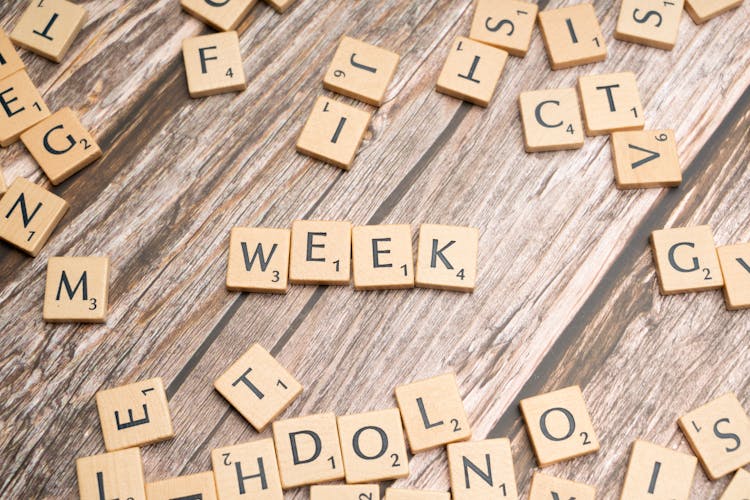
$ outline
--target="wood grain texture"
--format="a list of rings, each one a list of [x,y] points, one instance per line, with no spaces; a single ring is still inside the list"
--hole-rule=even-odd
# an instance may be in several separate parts
[[[605,499],[619,495],[631,442],[638,438],[690,452],[675,422],[678,416],[730,390],[750,409],[749,311],[726,312],[720,291],[665,297],[659,294],[647,237],[652,229],[710,223],[718,245],[750,241],[750,3],[699,27],[683,14],[677,46],[671,53],[612,40],[619,4],[610,0],[594,2],[610,54],[605,62],[552,73],[537,29],[525,59],[509,58],[493,101],[486,110],[434,92],[435,81],[454,37],[468,34],[474,7],[469,0],[444,0],[363,2],[299,0],[282,16],[260,2],[238,28],[249,89],[239,94],[189,99],[180,50],[182,39],[212,31],[183,12],[176,0],[84,2],[91,18],[59,66],[24,52],[28,71],[52,110],[70,105],[101,145],[104,157],[52,190],[72,207],[36,260],[0,246],[0,440],[3,498],[73,498],[76,488],[74,458],[104,451],[93,397],[97,390],[159,375],[166,383],[176,438],[143,448],[146,481],[208,470],[211,449],[260,437],[212,388],[212,381],[255,341],[267,347],[307,388],[284,415],[293,416],[330,411],[340,415],[394,407],[394,386],[455,369],[475,438],[510,436],[521,494],[525,496],[536,464],[519,416],[518,399],[580,383],[601,442],[600,453],[550,467],[544,472],[595,485]],[[356,292],[350,287],[292,286],[284,297],[228,292],[224,285],[229,230],[235,226],[289,227],[298,218],[350,220],[355,224],[412,223],[435,223],[480,227],[479,278],[474,294],[427,290]],[[615,189],[607,137],[588,138],[581,150],[526,155],[516,101],[520,91],[574,86],[580,74],[635,71],[649,128],[674,128],[685,176],[680,189],[621,192]],[[345,172],[295,153],[294,143],[316,97],[323,94],[322,77],[343,33],[398,52],[403,58],[351,171]],[[51,255],[109,255],[111,263],[110,310],[106,325],[47,325],[41,319],[45,263]],[[448,488],[446,451],[434,450],[413,457],[410,477],[396,482],[396,487]],[[50,187],[28,153],[18,144],[0,152],[5,181],[21,176]],[[698,471],[692,498],[717,499],[728,479],[711,482]],[[26,0],[10,0],[0,4],[0,26],[8,32],[17,22]],[[308,499],[304,489],[288,491],[285,498]],[[368,105],[337,97],[364,110]],[[550,2],[550,8],[576,2]]]

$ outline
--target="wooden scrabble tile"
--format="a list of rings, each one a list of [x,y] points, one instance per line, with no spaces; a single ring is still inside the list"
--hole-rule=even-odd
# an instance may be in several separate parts
[[[25,65],[12,44],[10,40],[4,31],[0,28],[0,80],[4,79],[12,74],[25,68]]]
[[[644,128],[644,115],[634,73],[629,72],[610,74],[580,76],[578,84],[578,89],[583,108],[584,120],[587,135],[592,136],[605,134],[619,130],[640,130]]]
[[[140,451],[137,447],[124,450],[86,457],[78,458],[76,464],[80,500],[86,500],[117,499],[146,500],[143,468]]]
[[[734,310],[750,308],[750,243],[735,245],[716,248],[722,272],[724,283],[724,293],[726,306],[728,310]]]
[[[380,500],[380,489],[378,484],[360,484],[358,485],[315,485],[310,487],[310,500]]]
[[[672,0],[659,3],[647,0],[623,0],[620,11],[614,35],[616,39],[645,45],[667,50],[671,50],[676,44],[681,16],[683,11],[684,0]]]
[[[442,289],[465,292],[471,292],[475,289],[477,274],[477,263],[479,232],[478,228],[429,224],[422,224],[420,228],[416,268],[415,283],[417,287]]]
[[[517,0],[478,0],[470,32],[471,39],[502,49],[515,56],[524,57],[528,50],[539,7],[536,4]]]
[[[185,39],[182,46],[188,86],[190,96],[195,98],[230,92],[241,91],[247,87],[246,79],[241,56],[238,36],[235,30],[221,33],[206,35]]]
[[[743,0],[685,0],[685,8],[690,16],[696,24],[702,24],[713,18],[730,10],[737,8],[742,4]]]
[[[415,453],[454,442],[466,440],[471,437],[471,429],[458,388],[454,372],[445,374],[396,387],[395,394],[402,417],[411,452]]]
[[[7,188],[4,177],[2,173],[2,171],[0,171],[0,195],[3,195],[7,190]]]
[[[383,289],[393,289],[414,288],[413,254],[412,250],[411,229],[409,225],[370,225],[352,227],[352,261],[354,288],[358,290]]]
[[[43,321],[56,323],[61,322],[75,322],[102,323],[106,322],[108,307],[109,257],[50,257],[48,261],[43,313]]]
[[[566,388],[521,400],[520,405],[527,431],[535,451],[538,463],[542,467],[598,451],[600,446],[579,386],[571,386]]]
[[[283,500],[284,497],[280,481],[273,439],[265,439],[212,450],[211,454],[212,466],[219,500],[244,500],[250,498],[254,500]]]
[[[243,417],[259,432],[263,431],[267,425],[287,408],[302,391],[302,386],[274,357],[258,344],[254,344],[247,352],[234,363],[214,382],[214,386]]]
[[[279,13],[283,13],[293,4],[295,0],[267,0],[265,1]]]
[[[647,498],[677,500],[685,500],[689,498],[697,461],[695,457],[653,444],[645,441],[638,440],[633,443],[631,454],[620,500],[640,500]]]
[[[37,255],[69,207],[66,201],[43,188],[21,177],[17,177],[0,200],[0,238],[32,256]]]
[[[371,115],[367,112],[322,96],[317,99],[309,117],[302,130],[296,145],[296,151],[346,170],[350,168],[369,125]]]
[[[219,31],[230,31],[235,29],[247,15],[256,2],[256,0],[224,0],[220,1],[210,0],[180,0],[181,7],[191,15]]]
[[[750,473],[743,469],[739,469],[729,484],[719,500],[750,500]]]
[[[351,255],[351,223],[347,221],[323,221],[297,220],[292,223],[291,249],[289,277],[292,284],[311,284],[348,285],[350,281]]]
[[[438,79],[436,87],[437,91],[481,106],[486,107],[491,100],[508,56],[506,51],[463,37],[458,37],[453,44]]]
[[[19,20],[10,36],[15,44],[55,62],[60,62],[87,20],[87,12],[84,7],[65,0],[32,0],[24,13]]]
[[[584,3],[558,9],[541,11],[538,15],[540,28],[544,41],[551,68],[556,70],[605,60],[607,52],[603,35],[592,4]]]
[[[212,470],[200,473],[168,479],[146,484],[146,495],[149,500],[217,500],[216,488]]]
[[[330,90],[375,106],[380,106],[383,102],[388,85],[392,81],[400,58],[398,54],[353,38],[344,36],[324,77],[323,84],[326,89]]]
[[[683,177],[679,163],[674,132],[670,130],[639,130],[613,132],[611,136],[611,147],[616,184],[619,189],[624,189],[679,186]]]
[[[750,463],[750,418],[738,400],[736,394],[728,393],[690,412],[679,419],[678,424],[687,438],[694,452],[698,457],[707,475],[714,481],[741,468]]]
[[[366,413],[342,416],[338,417],[337,421],[347,483],[355,483],[374,482],[405,477],[409,475],[409,466],[399,410],[394,408]]]
[[[723,287],[723,279],[714,242],[713,236],[710,226],[703,226],[665,229],[652,232],[651,237],[652,250],[659,280],[660,291],[664,295],[717,289]]]
[[[388,488],[386,491],[385,500],[450,500],[450,493],[438,491],[418,490],[410,490],[404,489]]]
[[[231,230],[230,237],[226,282],[227,290],[238,291],[278,293],[286,293],[288,286],[290,235],[290,229],[261,228],[257,227],[249,228],[236,227]]]
[[[530,492],[529,500],[571,499],[580,500],[595,500],[595,488],[588,485],[554,477],[535,472],[532,478]]]
[[[535,152],[574,149],[582,148],[584,141],[584,135],[579,104],[576,90],[572,88],[565,88],[522,92],[519,97],[519,105],[524,134],[525,148],[526,152]]]
[[[18,71],[0,82],[0,125],[0,146],[5,147],[16,142],[23,132],[50,115],[48,108],[28,75],[25,71]]]
[[[510,441],[506,438],[477,441],[471,441],[449,444],[447,450],[452,495],[454,500],[492,500],[501,496],[503,500],[517,500],[518,496]]]

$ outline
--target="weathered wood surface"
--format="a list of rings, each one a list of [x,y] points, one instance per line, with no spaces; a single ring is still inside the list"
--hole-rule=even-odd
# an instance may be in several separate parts
[[[510,58],[493,103],[485,110],[436,93],[433,86],[453,37],[467,33],[473,11],[471,0],[300,1],[283,16],[259,2],[239,29],[249,86],[245,93],[194,100],[188,98],[180,50],[182,38],[211,31],[181,11],[176,0],[140,1],[85,2],[92,17],[60,66],[24,53],[30,74],[52,109],[70,105],[101,140],[105,158],[54,189],[73,206],[39,257],[33,260],[5,246],[0,248],[0,498],[75,498],[75,458],[104,450],[93,398],[98,389],[157,375],[167,384],[177,437],[143,449],[147,480],[209,469],[210,449],[259,437],[212,389],[211,383],[252,341],[265,345],[303,382],[306,390],[285,415],[332,410],[340,414],[394,406],[392,389],[398,384],[455,368],[476,437],[508,435],[512,440],[520,491],[526,493],[535,463],[517,411],[517,399],[577,382],[582,386],[602,441],[601,453],[550,467],[549,472],[594,484],[605,499],[618,497],[632,440],[639,437],[688,451],[675,419],[682,413],[730,389],[750,409],[750,312],[726,312],[720,292],[661,297],[646,239],[653,228],[711,223],[718,244],[750,241],[750,4],[699,27],[683,15],[678,45],[671,53],[612,40],[619,2],[595,2],[609,48],[607,62],[555,72],[550,71],[538,31],[526,59]],[[454,223],[480,226],[480,280],[474,295],[435,291],[354,292],[350,287],[292,287],[286,297],[228,293],[223,286],[229,229],[236,225],[289,226],[295,218],[349,219],[356,223]],[[686,180],[678,190],[616,191],[606,137],[590,138],[580,151],[525,155],[516,101],[521,90],[573,86],[579,74],[636,71],[649,128],[675,128]],[[317,94],[328,62],[344,32],[401,53],[398,74],[351,171],[346,173],[294,153],[294,142]],[[45,325],[41,319],[45,267],[48,256],[109,254],[112,264],[110,316],[106,325]],[[397,485],[447,489],[447,464],[443,450],[414,456],[411,476]],[[21,176],[49,185],[21,144],[0,152],[5,180]],[[728,481],[709,482],[699,471],[693,491],[694,499],[716,499]],[[10,31],[26,2],[15,0],[0,4],[0,26]],[[307,499],[307,490],[293,490],[286,498]]]

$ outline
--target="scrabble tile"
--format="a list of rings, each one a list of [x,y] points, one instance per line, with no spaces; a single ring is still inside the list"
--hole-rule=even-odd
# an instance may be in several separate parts
[[[536,4],[517,0],[478,0],[470,31],[470,38],[477,41],[502,49],[515,56],[524,57],[528,50],[539,7]]]
[[[385,500],[450,500],[450,494],[447,492],[420,490],[410,490],[404,489],[388,488],[386,491]]]
[[[274,357],[258,344],[254,344],[249,350],[226,370],[214,383],[216,390],[259,432],[263,431],[269,423],[285,410],[302,391],[302,386],[287,370],[276,361]]]
[[[714,481],[737,470],[750,463],[750,418],[738,400],[736,394],[728,393],[690,412],[679,419],[678,423],[700,461],[707,475]]]
[[[146,495],[149,500],[216,500],[216,489],[212,470],[200,473],[168,479],[146,484]]]
[[[167,398],[162,380],[157,377],[101,391],[96,393],[96,401],[106,450],[112,451],[144,445],[170,439],[174,436]]]
[[[471,437],[471,429],[458,388],[454,372],[445,374],[396,387],[395,394],[402,417],[411,452],[415,453],[454,442],[466,440]]]
[[[378,484],[361,484],[359,485],[315,485],[310,487],[310,500],[380,500],[380,489]]]
[[[485,107],[490,103],[508,56],[506,51],[463,37],[457,37],[453,44],[438,79],[436,88],[438,92]]]
[[[288,286],[289,256],[290,248],[290,229],[262,228],[244,228],[236,227],[231,230],[230,237],[226,282],[227,290],[238,291],[278,293],[286,293]]]
[[[181,7],[191,15],[219,31],[230,31],[235,29],[247,15],[256,2],[256,0],[224,0],[220,1],[212,0],[180,0]]]
[[[12,74],[25,68],[25,65],[12,44],[10,40],[4,31],[0,28],[0,80],[4,79]]]
[[[379,107],[383,102],[388,85],[392,80],[401,56],[393,52],[344,35],[322,82],[325,88],[338,93],[364,102]]]
[[[690,16],[696,24],[701,24],[717,16],[740,6],[743,0],[685,0],[685,8]]]
[[[86,22],[87,12],[84,7],[65,0],[32,0],[24,13],[19,20],[10,36],[15,44],[55,62],[60,62]]]
[[[30,255],[35,257],[44,245],[59,222],[69,207],[66,201],[43,188],[21,177],[17,177],[0,200],[0,238]]]
[[[19,71],[0,81],[0,133],[0,146],[6,147],[16,142],[23,132],[50,115],[48,108],[31,80],[25,71]]]
[[[516,485],[514,468],[510,441],[506,438],[448,444],[447,451],[452,495],[454,500],[493,500],[502,497],[503,500],[517,500],[518,496]]]
[[[357,483],[374,482],[405,477],[409,475],[409,468],[400,414],[396,408],[338,417],[337,421],[347,483]]]
[[[653,444],[645,441],[638,440],[633,443],[631,454],[620,500],[641,500],[648,498],[671,500],[685,500],[689,498],[697,461],[695,457]]]
[[[80,500],[119,499],[146,500],[143,468],[140,451],[137,447],[124,450],[86,457],[78,458],[76,464]]]
[[[720,500],[750,500],[750,473],[743,469],[739,469],[733,478],[720,498]]]
[[[355,226],[352,230],[352,261],[354,288],[358,290],[414,288],[413,256],[412,249],[411,229],[409,225],[370,225],[368,226]]]
[[[645,45],[667,50],[671,50],[676,44],[681,16],[683,11],[684,0],[673,0],[661,2],[655,2],[648,0],[623,0],[620,11],[614,35],[616,39]]]
[[[603,35],[592,4],[585,3],[552,10],[542,10],[538,15],[540,28],[552,70],[556,70],[605,60],[607,52]]]
[[[309,117],[303,128],[296,145],[297,151],[311,157],[346,170],[350,168],[369,125],[371,115],[367,112],[322,96],[317,99]]]
[[[735,245],[716,248],[722,272],[724,283],[724,293],[726,306],[728,310],[734,310],[750,308],[750,243]]]
[[[246,79],[241,56],[238,36],[235,30],[221,33],[206,35],[185,39],[182,46],[188,86],[190,96],[196,98],[230,92],[241,91],[247,88]]]
[[[254,500],[283,500],[284,497],[280,481],[273,439],[265,439],[212,450],[211,454],[212,466],[219,500],[244,500],[250,498]]]
[[[465,292],[471,292],[475,289],[477,274],[477,263],[479,232],[478,228],[427,224],[422,224],[420,228],[415,279],[416,286],[424,288],[433,288]]]
[[[279,13],[283,13],[293,4],[295,0],[267,0],[265,1]]]
[[[7,188],[4,177],[2,173],[2,171],[0,171],[0,196],[4,194],[6,192]]]
[[[321,221],[297,220],[292,223],[291,250],[289,275],[292,284],[311,284],[348,285],[350,281],[351,255],[351,223],[347,221]]]
[[[634,73],[621,73],[583,76],[579,77],[578,90],[582,104],[585,126],[587,135],[592,136],[605,134],[619,130],[640,130],[644,128],[644,115]]]
[[[81,125],[77,117],[70,108],[63,108],[21,134],[21,140],[50,180],[56,186],[103,155],[93,136]]]
[[[109,257],[50,257],[48,261],[44,303],[43,308],[43,319],[47,322],[74,322],[105,323],[108,309]]]
[[[611,136],[611,146],[616,184],[619,189],[624,189],[678,186],[683,178],[678,158],[674,132],[670,130],[639,130],[613,132]]]
[[[571,386],[566,388],[521,400],[520,405],[527,431],[535,451],[538,463],[541,467],[599,451],[599,445],[596,434],[583,398],[582,392],[578,386]]]
[[[595,500],[595,488],[588,485],[558,478],[535,472],[532,478],[529,500],[571,499],[580,500]]]
[[[708,225],[683,228],[675,228],[653,231],[651,235],[651,244],[659,281],[660,291],[664,295],[717,289],[723,287],[723,279],[711,229]]]
[[[563,88],[522,92],[519,97],[519,105],[523,128],[525,149],[528,152],[535,152],[574,149],[582,148],[584,141],[584,135],[579,104],[575,88]]]

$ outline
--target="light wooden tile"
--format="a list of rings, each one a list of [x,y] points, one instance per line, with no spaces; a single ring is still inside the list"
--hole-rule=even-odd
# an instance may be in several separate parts
[[[338,417],[337,421],[347,483],[359,483],[374,482],[405,477],[409,474],[408,458],[401,421],[401,416],[397,408],[389,409]]]
[[[76,465],[80,500],[123,499],[146,500],[143,468],[140,451],[137,447],[88,457],[77,458]]]
[[[518,496],[510,441],[505,438],[448,444],[447,449],[451,489],[453,500],[492,500],[496,499],[509,500],[517,500]]]
[[[10,39],[4,31],[0,28],[0,80],[1,80],[20,70],[25,69],[25,65],[12,44]]]
[[[43,188],[21,177],[17,177],[0,200],[0,238],[21,250],[32,256],[36,256],[47,241],[53,231],[70,206],[66,201]]]
[[[596,491],[594,487],[585,484],[567,480],[535,472],[532,478],[530,492],[529,500],[548,500],[553,499],[566,500],[570,499],[581,500],[595,500],[595,495]]]
[[[750,473],[743,469],[739,469],[720,498],[720,500],[750,500]]]
[[[0,146],[6,147],[16,142],[22,133],[51,114],[44,101],[25,70],[17,72],[0,81],[0,120]]]
[[[300,284],[348,285],[350,281],[351,267],[351,223],[347,221],[331,221],[297,220],[292,223],[292,228],[289,277],[292,284]]]
[[[734,310],[750,308],[750,243],[741,244],[721,247],[717,248],[717,252],[722,272],[724,283],[724,293],[726,306],[728,310]]]
[[[96,160],[102,156],[102,152],[92,135],[84,128],[75,114],[70,108],[64,107],[21,134],[21,140],[50,180],[52,184],[57,185]]]
[[[688,13],[696,24],[702,24],[715,17],[738,7],[742,4],[743,0],[685,0],[685,7]]]
[[[607,53],[606,45],[601,30],[593,5],[588,3],[584,3],[557,9],[540,11],[538,15],[540,28],[552,70],[556,70],[605,60]]]
[[[283,13],[297,0],[266,0],[266,3],[270,5],[273,8],[279,13]]]
[[[149,500],[216,500],[216,489],[212,470],[205,472],[172,478],[146,484],[146,495]]]
[[[10,36],[15,44],[55,62],[60,62],[83,27],[88,16],[85,8],[81,6],[65,0],[31,0],[26,10],[19,20]]]
[[[437,82],[436,91],[485,107],[489,105],[509,54],[505,51],[464,37],[458,37],[453,43]]]
[[[737,470],[750,463],[750,418],[740,403],[735,394],[728,393],[682,416],[677,422],[687,438],[694,452],[698,457],[705,472],[713,481]]]
[[[321,96],[316,101],[298,139],[296,146],[297,151],[303,154],[346,170],[351,167],[358,149],[368,128],[371,117],[370,113],[340,102]]]
[[[472,292],[476,285],[479,229],[470,227],[429,224],[420,225],[415,281],[416,286],[426,288],[433,288],[465,292]]]
[[[230,92],[242,91],[247,88],[246,79],[241,56],[238,35],[234,30],[226,32],[206,35],[185,39],[182,46],[189,93],[191,97],[196,98]]]
[[[344,35],[323,80],[324,88],[375,106],[380,106],[383,102],[386,91],[394,75],[399,62],[400,56],[393,52]]]
[[[412,490],[392,488],[388,488],[386,491],[385,500],[450,500],[450,493],[440,491],[418,490]]]
[[[566,388],[521,400],[520,405],[527,431],[535,451],[538,463],[541,467],[599,451],[599,443],[580,388],[575,385]]]
[[[645,441],[637,440],[633,444],[623,488],[620,500],[642,500],[646,499],[685,500],[689,499],[697,461],[695,457],[653,444]]]
[[[477,41],[502,49],[515,56],[524,57],[528,50],[539,7],[536,4],[517,0],[478,0],[471,27],[470,38]]]
[[[1,170],[0,171],[0,196],[4,194],[7,190],[7,185],[6,185],[4,177]]]
[[[667,50],[671,50],[676,44],[681,16],[683,11],[684,0],[673,0],[658,2],[647,0],[623,0],[620,11],[614,35],[616,39],[645,45]]]
[[[271,354],[258,344],[254,344],[248,351],[228,368],[214,383],[215,388],[259,432],[263,431],[267,425],[287,408],[302,391],[302,386]]]
[[[352,227],[352,260],[354,288],[358,290],[414,288],[414,269],[411,230],[410,225],[370,225]]]
[[[230,31],[235,29],[247,15],[257,0],[180,0],[181,7],[191,15],[219,31]]]
[[[651,235],[651,244],[661,293],[665,295],[709,290],[721,288],[724,283],[713,238],[713,234],[709,226],[700,226],[681,228],[673,228],[653,231]]]
[[[584,143],[584,133],[581,118],[581,112],[575,88],[563,88],[522,92],[519,97],[519,105],[524,134],[525,151],[532,152],[577,149],[582,147]]]
[[[43,319],[47,322],[76,322],[105,323],[108,310],[108,292],[110,267],[108,257],[88,257],[50,257],[48,261],[44,302],[43,307]]]
[[[472,434],[471,429],[458,388],[454,372],[441,375],[396,387],[395,394],[402,417],[411,452],[415,453],[450,443],[469,439]]]
[[[269,438],[212,450],[211,455],[212,466],[219,500],[245,500],[251,498],[255,500],[283,500],[284,496],[281,485],[273,440]]]
[[[226,280],[227,290],[238,291],[278,293],[286,293],[288,286],[289,256],[290,248],[290,229],[262,228],[257,227],[249,228],[244,228],[236,227],[231,230]]]
[[[610,139],[616,185],[620,189],[648,188],[657,187],[671,187],[678,186],[682,179],[682,173],[679,162],[674,132],[670,130],[639,130],[613,132]]]
[[[378,484],[361,484],[359,485],[315,485],[310,487],[310,500],[380,500],[380,489]]]
[[[606,134],[620,130],[640,130],[644,128],[644,114],[637,86],[635,75],[629,72],[609,74],[580,76],[578,84],[579,96],[582,104],[585,126],[587,135],[592,136]]]

